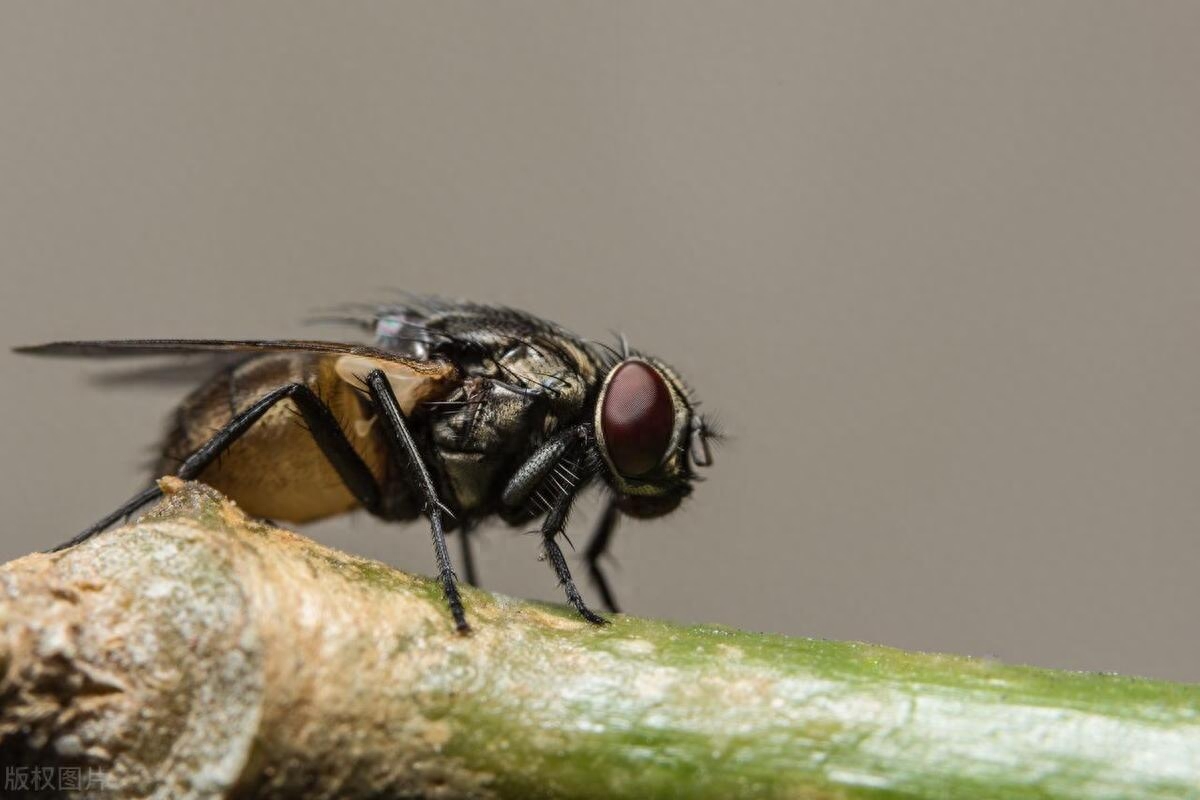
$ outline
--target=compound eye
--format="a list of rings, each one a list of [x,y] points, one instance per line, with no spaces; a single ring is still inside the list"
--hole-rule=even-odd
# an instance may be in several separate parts
[[[639,361],[628,361],[618,367],[608,382],[603,401],[600,418],[605,446],[609,457],[619,473],[628,477],[638,477],[651,471],[662,461],[670,441],[674,423],[674,408],[670,393],[659,372],[647,364]]]

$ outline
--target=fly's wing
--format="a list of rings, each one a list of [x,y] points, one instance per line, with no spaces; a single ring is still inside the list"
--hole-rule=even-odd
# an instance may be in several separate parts
[[[301,352],[332,358],[338,378],[361,389],[367,374],[376,369],[382,370],[388,378],[403,409],[408,413],[424,400],[444,395],[456,381],[458,373],[453,364],[443,360],[414,358],[374,347],[357,344],[310,340],[141,339],[127,340],[66,341],[14,348],[15,352],[43,356],[102,358],[106,359],[142,356],[178,356],[190,354],[258,354],[276,352]]]
[[[364,356],[385,360],[409,360],[388,351],[365,345],[314,340],[235,340],[213,339],[123,339],[119,340],[92,340],[55,342],[14,348],[14,352],[33,355],[99,358],[117,358],[134,356],[175,355],[222,352],[237,353],[296,351]]]

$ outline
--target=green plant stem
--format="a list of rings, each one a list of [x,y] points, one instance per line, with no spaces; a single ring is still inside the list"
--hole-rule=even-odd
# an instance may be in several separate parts
[[[618,616],[603,629],[587,625],[564,608],[509,599],[467,588],[463,598],[475,632],[457,636],[435,583],[326,548],[288,532],[248,521],[205,486],[170,484],[171,498],[136,526],[111,532],[64,554],[30,556],[0,568],[0,733],[0,760],[75,762],[90,749],[129,796],[152,796],[159,785],[172,787],[172,796],[313,797],[690,798],[1200,798],[1200,687],[1111,675],[1061,672],[853,643],[811,640]],[[66,640],[66,666],[47,666],[47,637]],[[80,674],[114,688],[101,692],[80,688]]]

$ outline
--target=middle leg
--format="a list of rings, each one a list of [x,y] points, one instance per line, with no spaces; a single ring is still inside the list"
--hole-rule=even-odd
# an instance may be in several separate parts
[[[391,386],[382,370],[377,369],[367,374],[365,381],[371,396],[378,408],[395,454],[407,468],[410,479],[423,496],[427,515],[429,519],[439,579],[457,629],[461,633],[469,632],[448,551],[442,517],[444,508],[437,496],[436,487],[413,438]]]

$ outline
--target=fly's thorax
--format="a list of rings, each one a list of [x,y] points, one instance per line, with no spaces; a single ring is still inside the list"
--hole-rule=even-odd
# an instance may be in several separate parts
[[[589,384],[579,362],[567,352],[558,353],[535,345],[518,344],[507,349],[498,360],[492,377],[497,381],[514,383],[518,389],[535,394],[546,408],[552,428],[557,428],[559,423],[577,416],[587,399]],[[546,435],[554,430],[543,430]]]
[[[514,309],[465,303],[440,306],[425,318],[423,334],[440,342],[433,351],[446,355],[468,371],[506,380],[519,376],[519,381],[530,387],[554,386],[554,377],[581,382],[587,388],[599,381],[600,361],[587,343],[571,332],[554,323]],[[568,396],[563,402],[569,406],[573,400]]]
[[[443,403],[430,409],[429,426],[431,444],[436,452],[435,467],[453,497],[448,498],[456,513],[473,514],[487,511],[494,503],[498,486],[502,485],[531,438],[535,437],[539,414],[535,399],[483,377],[475,376],[466,379],[460,388]]]
[[[586,420],[595,388],[586,378],[596,373],[586,351],[571,342],[515,341],[509,335],[496,352],[472,353],[462,361],[466,378],[452,395],[430,412],[432,440],[439,453],[439,463],[447,485],[452,488],[456,506],[468,513],[483,509],[497,497],[496,492],[511,476],[514,469],[547,439],[565,427]]]
[[[518,451],[538,442],[583,414],[591,388],[574,354],[565,348],[550,348],[543,342],[514,342],[511,337],[503,341],[504,347],[492,352],[473,353],[463,360],[464,381],[442,406],[435,424],[439,441],[444,445],[475,452]],[[587,362],[584,368],[591,372],[591,363]]]
[[[434,444],[443,451],[476,453],[498,455],[519,449],[522,442],[535,434],[538,414],[536,398],[517,391],[508,385],[475,375],[465,380],[460,388],[430,412],[431,426]]]

